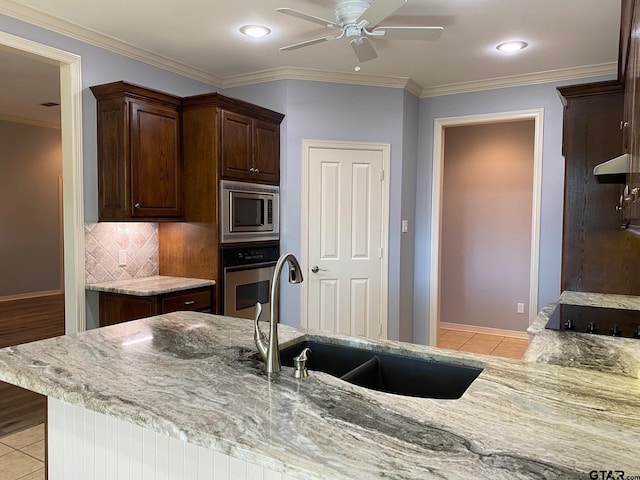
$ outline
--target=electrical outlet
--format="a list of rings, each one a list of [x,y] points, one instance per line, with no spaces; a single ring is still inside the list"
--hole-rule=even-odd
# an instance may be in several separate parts
[[[126,266],[127,264],[127,254],[126,250],[119,250],[118,263],[119,266]]]
[[[521,314],[524,313],[524,303],[517,303],[517,313]]]

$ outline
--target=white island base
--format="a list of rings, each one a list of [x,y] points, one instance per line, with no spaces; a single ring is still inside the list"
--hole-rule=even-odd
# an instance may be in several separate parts
[[[239,459],[230,457],[224,453],[208,449],[99,413],[48,397],[48,480],[251,480],[294,480],[291,476]]]

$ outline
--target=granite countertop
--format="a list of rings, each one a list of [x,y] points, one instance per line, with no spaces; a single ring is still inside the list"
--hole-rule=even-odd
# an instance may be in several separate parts
[[[523,358],[524,361],[565,366],[629,376],[640,380],[640,340],[583,333],[548,330],[545,327],[556,305],[554,302],[544,307],[528,330],[530,337],[530,344]],[[558,303],[578,305],[583,305],[635,310],[640,310],[640,297],[623,295],[564,291],[561,296]]]
[[[211,286],[216,284],[215,280],[200,279],[180,277],[164,276],[158,275],[154,276],[89,284],[84,287],[88,290],[139,296],[148,296],[159,295],[179,291],[202,287]]]
[[[428,478],[555,479],[587,479],[591,470],[624,470],[627,475],[640,475],[637,451],[640,440],[640,381],[627,376],[471,354],[397,342],[369,340],[329,335],[333,343],[346,343],[386,352],[400,347],[407,355],[486,367],[462,397],[456,400],[419,399],[372,391],[314,371],[303,381],[292,378],[292,368],[284,367],[280,375],[266,376],[255,356],[251,321],[192,312],[177,312],[0,350],[0,379],[143,427],[304,479],[424,479]],[[281,347],[314,333],[279,325]]]

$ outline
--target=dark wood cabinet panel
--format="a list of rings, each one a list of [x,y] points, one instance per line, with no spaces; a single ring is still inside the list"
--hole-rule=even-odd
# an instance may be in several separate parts
[[[258,170],[255,175],[259,180],[270,183],[279,183],[280,150],[280,136],[279,125],[274,124],[261,121],[255,121],[253,132],[253,167]]]
[[[252,166],[252,130],[253,122],[250,117],[226,111],[220,111],[221,131],[221,135],[220,139],[221,149],[220,155],[221,169],[222,176],[226,178],[233,178],[243,180],[252,180],[253,175]]]
[[[153,296],[140,296],[103,292],[99,293],[99,315],[101,327],[175,311],[190,311],[213,312],[215,307],[213,287],[203,287]]]
[[[98,181],[99,219],[103,221],[126,220],[180,220],[183,214],[183,193],[180,116],[180,98],[122,82],[108,84],[91,87],[97,102],[98,152]]]
[[[221,115],[221,176],[225,179],[275,184],[279,183],[280,143],[279,123],[274,123],[258,120],[246,115],[242,115],[222,110]]]
[[[136,101],[131,103],[131,186],[134,217],[182,217],[182,172],[179,147],[179,116],[176,110]]]
[[[620,213],[615,210],[623,186],[614,184],[598,184],[593,174],[594,166],[622,153],[622,132],[620,128],[620,120],[623,114],[624,95],[622,86],[616,81],[558,88],[565,101],[563,148],[565,158],[565,182],[562,269],[562,290],[640,295],[640,278],[633,274],[634,266],[640,264],[640,240],[619,227],[624,222]]]

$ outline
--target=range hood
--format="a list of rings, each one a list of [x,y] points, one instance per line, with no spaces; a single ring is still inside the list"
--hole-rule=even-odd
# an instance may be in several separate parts
[[[626,176],[629,171],[629,164],[630,154],[624,154],[622,155],[602,163],[595,166],[593,172],[598,183],[613,184],[626,184]]]

